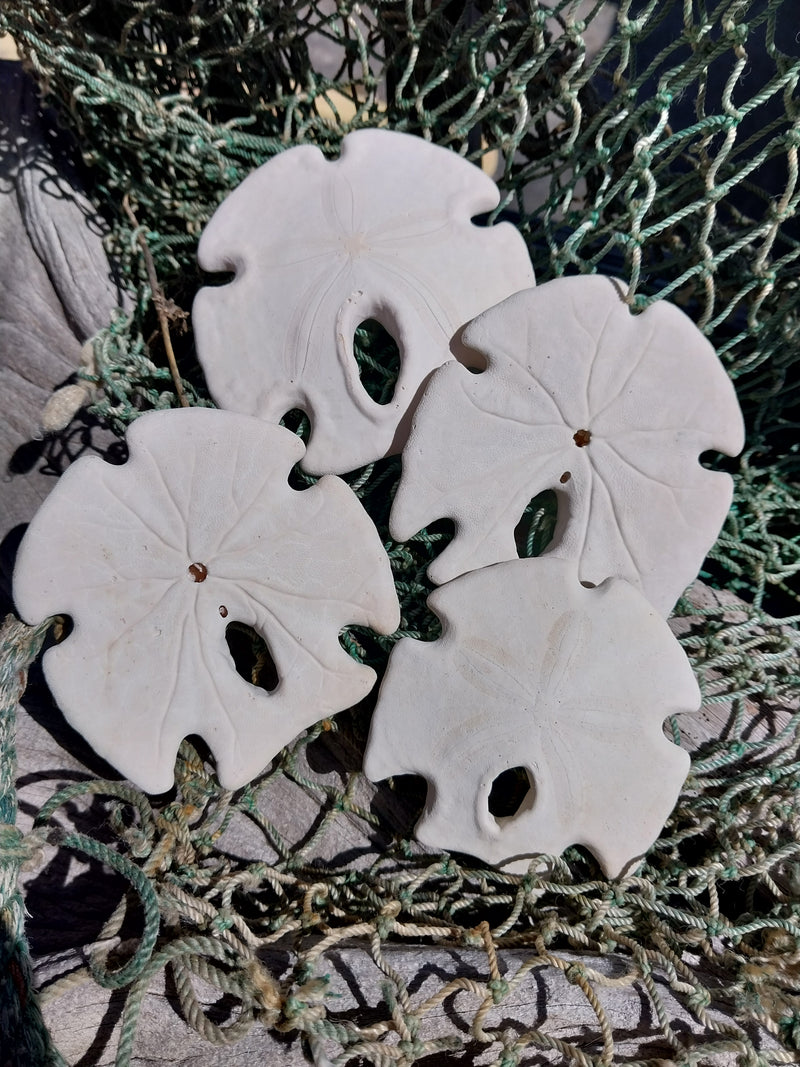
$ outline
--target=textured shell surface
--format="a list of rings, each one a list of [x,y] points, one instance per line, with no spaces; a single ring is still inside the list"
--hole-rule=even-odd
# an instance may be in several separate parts
[[[438,517],[455,520],[456,536],[428,570],[437,585],[477,568],[517,557],[514,529],[530,499],[547,488],[556,491],[559,518],[548,552],[577,562],[580,580],[597,585],[609,577],[623,577],[638,587],[664,616],[694,578],[719,533],[731,503],[734,483],[728,474],[701,466],[700,454],[713,450],[735,456],[743,446],[744,424],[733,386],[711,344],[683,312],[663,300],[634,316],[624,302],[616,282],[599,276],[562,278],[516,294],[476,318],[463,333],[464,343],[484,357],[485,370],[475,375],[455,361],[435,371],[416,414],[403,457],[403,474],[391,513],[392,535],[404,541]]]
[[[524,239],[510,223],[479,227],[471,219],[498,206],[499,190],[485,173],[453,152],[410,135],[371,128],[346,135],[339,158],[329,162],[315,146],[300,146],[287,150],[257,169],[223,202],[204,231],[198,250],[199,265],[206,271],[233,271],[236,277],[226,285],[202,288],[194,302],[193,319],[198,355],[212,394],[219,406],[278,422],[289,409],[301,408],[311,416],[312,433],[302,465],[309,473],[343,473],[402,450],[412,415],[430,372],[453,357],[458,332],[473,316],[535,281]],[[363,387],[353,349],[354,330],[365,320],[377,320],[396,340],[402,362],[392,398],[381,405]]]
[[[199,733],[213,750],[222,787],[234,789],[246,783],[305,727],[362,699],[374,685],[375,671],[354,661],[338,643],[341,628],[356,623],[390,634],[399,623],[399,608],[387,556],[374,527],[349,486],[331,475],[301,493],[288,486],[288,473],[303,454],[303,443],[288,430],[230,412],[196,408],[141,415],[128,432],[130,459],[119,467],[88,456],[70,467],[37,513],[22,542],[14,574],[14,597],[22,619],[32,624],[57,613],[72,616],[73,632],[44,655],[44,673],[65,717],[103,757],[149,793],[171,788],[176,751],[184,736]],[[278,674],[278,684],[269,692],[239,676],[226,640],[227,627],[235,621],[250,627],[265,640]]]
[[[443,621],[442,637],[431,643],[403,637],[395,646],[379,694],[365,755],[364,772],[374,781],[398,774],[422,774],[429,783],[428,801],[415,833],[424,844],[477,856],[490,863],[525,870],[532,855],[559,855],[570,844],[584,845],[595,854],[607,876],[616,877],[640,857],[656,839],[676,801],[689,768],[689,755],[664,737],[664,718],[700,708],[700,693],[689,662],[665,622],[640,593],[627,582],[612,579],[591,590],[579,584],[576,562],[542,558],[502,563],[467,574],[432,592],[428,603]],[[530,788],[515,815],[495,817],[489,807],[492,786],[499,776],[515,767],[528,777]]]

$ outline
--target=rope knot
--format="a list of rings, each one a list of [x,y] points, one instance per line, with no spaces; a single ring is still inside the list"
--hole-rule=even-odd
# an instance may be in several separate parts
[[[503,977],[491,979],[486,985],[491,993],[494,1004],[499,1004],[508,993],[509,989],[508,983]]]
[[[286,998],[283,1008],[283,1014],[286,1019],[290,1020],[302,1015],[307,1009],[307,1005],[296,997],[292,995]]]
[[[0,823],[0,851],[4,853],[4,858],[18,848],[23,840],[23,836],[21,832],[14,824],[6,823]]]
[[[567,980],[572,984],[578,985],[586,981],[587,979],[586,971],[583,965],[579,963],[573,963],[568,967],[564,973]]]
[[[643,19],[632,19],[620,17],[618,21],[620,37],[627,39],[640,35],[643,27]]]
[[[427,1050],[425,1042],[415,1037],[411,1039],[403,1039],[398,1042],[398,1048],[407,1058],[406,1062],[413,1063],[417,1061]]]
[[[800,1015],[796,1012],[792,1012],[792,1014],[781,1017],[778,1024],[780,1033],[786,1044],[795,1049],[800,1049]]]
[[[735,24],[732,20],[724,19],[722,25],[723,31],[728,39],[737,44],[744,44],[749,36],[749,27],[747,23]]]
[[[3,865],[14,863],[21,865],[30,860],[43,843],[41,833],[34,832],[26,837],[14,824],[0,823],[0,856]]]
[[[482,935],[477,929],[474,928],[463,932],[461,939],[462,946],[466,948],[482,948],[484,945],[484,941]]]
[[[711,997],[710,992],[703,988],[699,988],[687,996],[687,1005],[693,1012],[697,1013],[706,1009],[711,1002]]]
[[[376,930],[381,940],[385,940],[394,929],[397,916],[400,912],[401,906],[399,902],[393,901],[384,906],[380,914],[375,921]]]

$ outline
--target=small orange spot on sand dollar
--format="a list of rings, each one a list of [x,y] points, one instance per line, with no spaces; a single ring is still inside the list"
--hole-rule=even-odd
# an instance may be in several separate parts
[[[193,562],[188,568],[188,572],[194,581],[198,583],[202,582],[207,578],[208,572],[207,568],[203,563],[197,562]]]
[[[573,439],[577,447],[585,447],[591,442],[591,432],[586,429],[580,429],[573,435]]]
[[[567,483],[571,478],[571,471],[565,471],[561,476],[559,480],[562,484]]]
[[[221,617],[226,618],[228,615],[228,608],[224,605],[219,605],[219,613]]]

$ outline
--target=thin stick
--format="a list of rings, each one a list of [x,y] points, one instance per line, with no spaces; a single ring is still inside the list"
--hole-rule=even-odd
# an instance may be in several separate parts
[[[177,395],[181,406],[186,407],[190,406],[185,394],[178,369],[169,331],[167,308],[167,302],[158,280],[151,252],[143,235],[139,229],[139,224],[130,203],[127,192],[122,201],[123,208],[136,231],[137,239],[143,254],[154,305],[157,313],[167,359]]]

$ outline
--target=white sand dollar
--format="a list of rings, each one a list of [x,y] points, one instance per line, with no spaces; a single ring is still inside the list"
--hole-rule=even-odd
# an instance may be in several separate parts
[[[541,558],[504,563],[467,574],[431,594],[428,602],[443,622],[442,636],[433,643],[404,638],[395,646],[378,697],[364,763],[365,772],[373,781],[404,772],[424,775],[429,784],[428,801],[415,833],[424,844],[473,855],[499,865],[541,853],[556,855],[571,844],[584,845],[595,854],[607,876],[615,877],[645,852],[656,839],[677,798],[689,768],[689,756],[665,738],[661,723],[669,715],[698,709],[700,693],[688,660],[664,621],[633,586],[614,579],[593,590],[580,586],[575,562]],[[503,772],[517,766],[527,771],[532,788],[516,815],[497,819],[488,810],[492,782]]]
[[[464,343],[486,356],[487,369],[476,376],[455,361],[435,372],[417,412],[403,459],[403,475],[390,518],[393,537],[403,541],[436,518],[454,518],[457,536],[428,570],[433,582],[444,583],[469,570],[517,557],[513,530],[530,498],[548,487],[558,492],[559,516],[549,553],[578,561],[578,578],[597,585],[608,577],[622,577],[638,586],[665,616],[694,577],[719,532],[732,500],[732,480],[728,474],[703,468],[697,458],[708,449],[735,455],[743,446],[743,421],[733,387],[712,347],[686,315],[662,301],[632,316],[611,279],[595,276],[560,279],[517,294],[476,318],[464,333]]]
[[[337,641],[341,627],[355,622],[389,634],[399,623],[399,609],[387,557],[373,525],[347,484],[330,476],[301,493],[288,486],[287,474],[303,453],[303,444],[290,432],[249,417],[209,409],[190,409],[141,415],[128,432],[130,459],[121,468],[87,456],[69,468],[37,514],[23,539],[14,576],[14,594],[19,613],[31,625],[57,612],[73,616],[74,632],[45,654],[44,669],[51,689],[66,718],[102,756],[147,792],[161,792],[171,787],[178,743],[188,734],[201,734],[215,754],[220,782],[230,790],[245,784],[306,726],[360,700],[374,685],[375,672],[351,659]],[[240,678],[226,644],[226,627],[235,620],[250,626],[265,638],[278,671],[279,685],[269,693]]]
[[[453,335],[476,314],[514,292],[535,284],[524,239],[509,223],[482,229],[470,219],[497,206],[500,194],[491,179],[455,153],[406,134],[370,128],[344,137],[340,159],[330,163],[315,146],[299,146],[286,151],[256,170],[221,205],[202,234],[197,257],[203,270],[236,272],[231,284],[201,289],[192,310],[197,349],[212,395],[220,406],[277,422],[290,408],[304,408],[311,418],[312,432],[303,468],[314,473],[343,473],[402,449],[413,410],[429,373],[450,358]],[[363,387],[352,348],[356,327],[366,319],[378,320],[399,343],[401,371],[390,403],[378,404]]]

